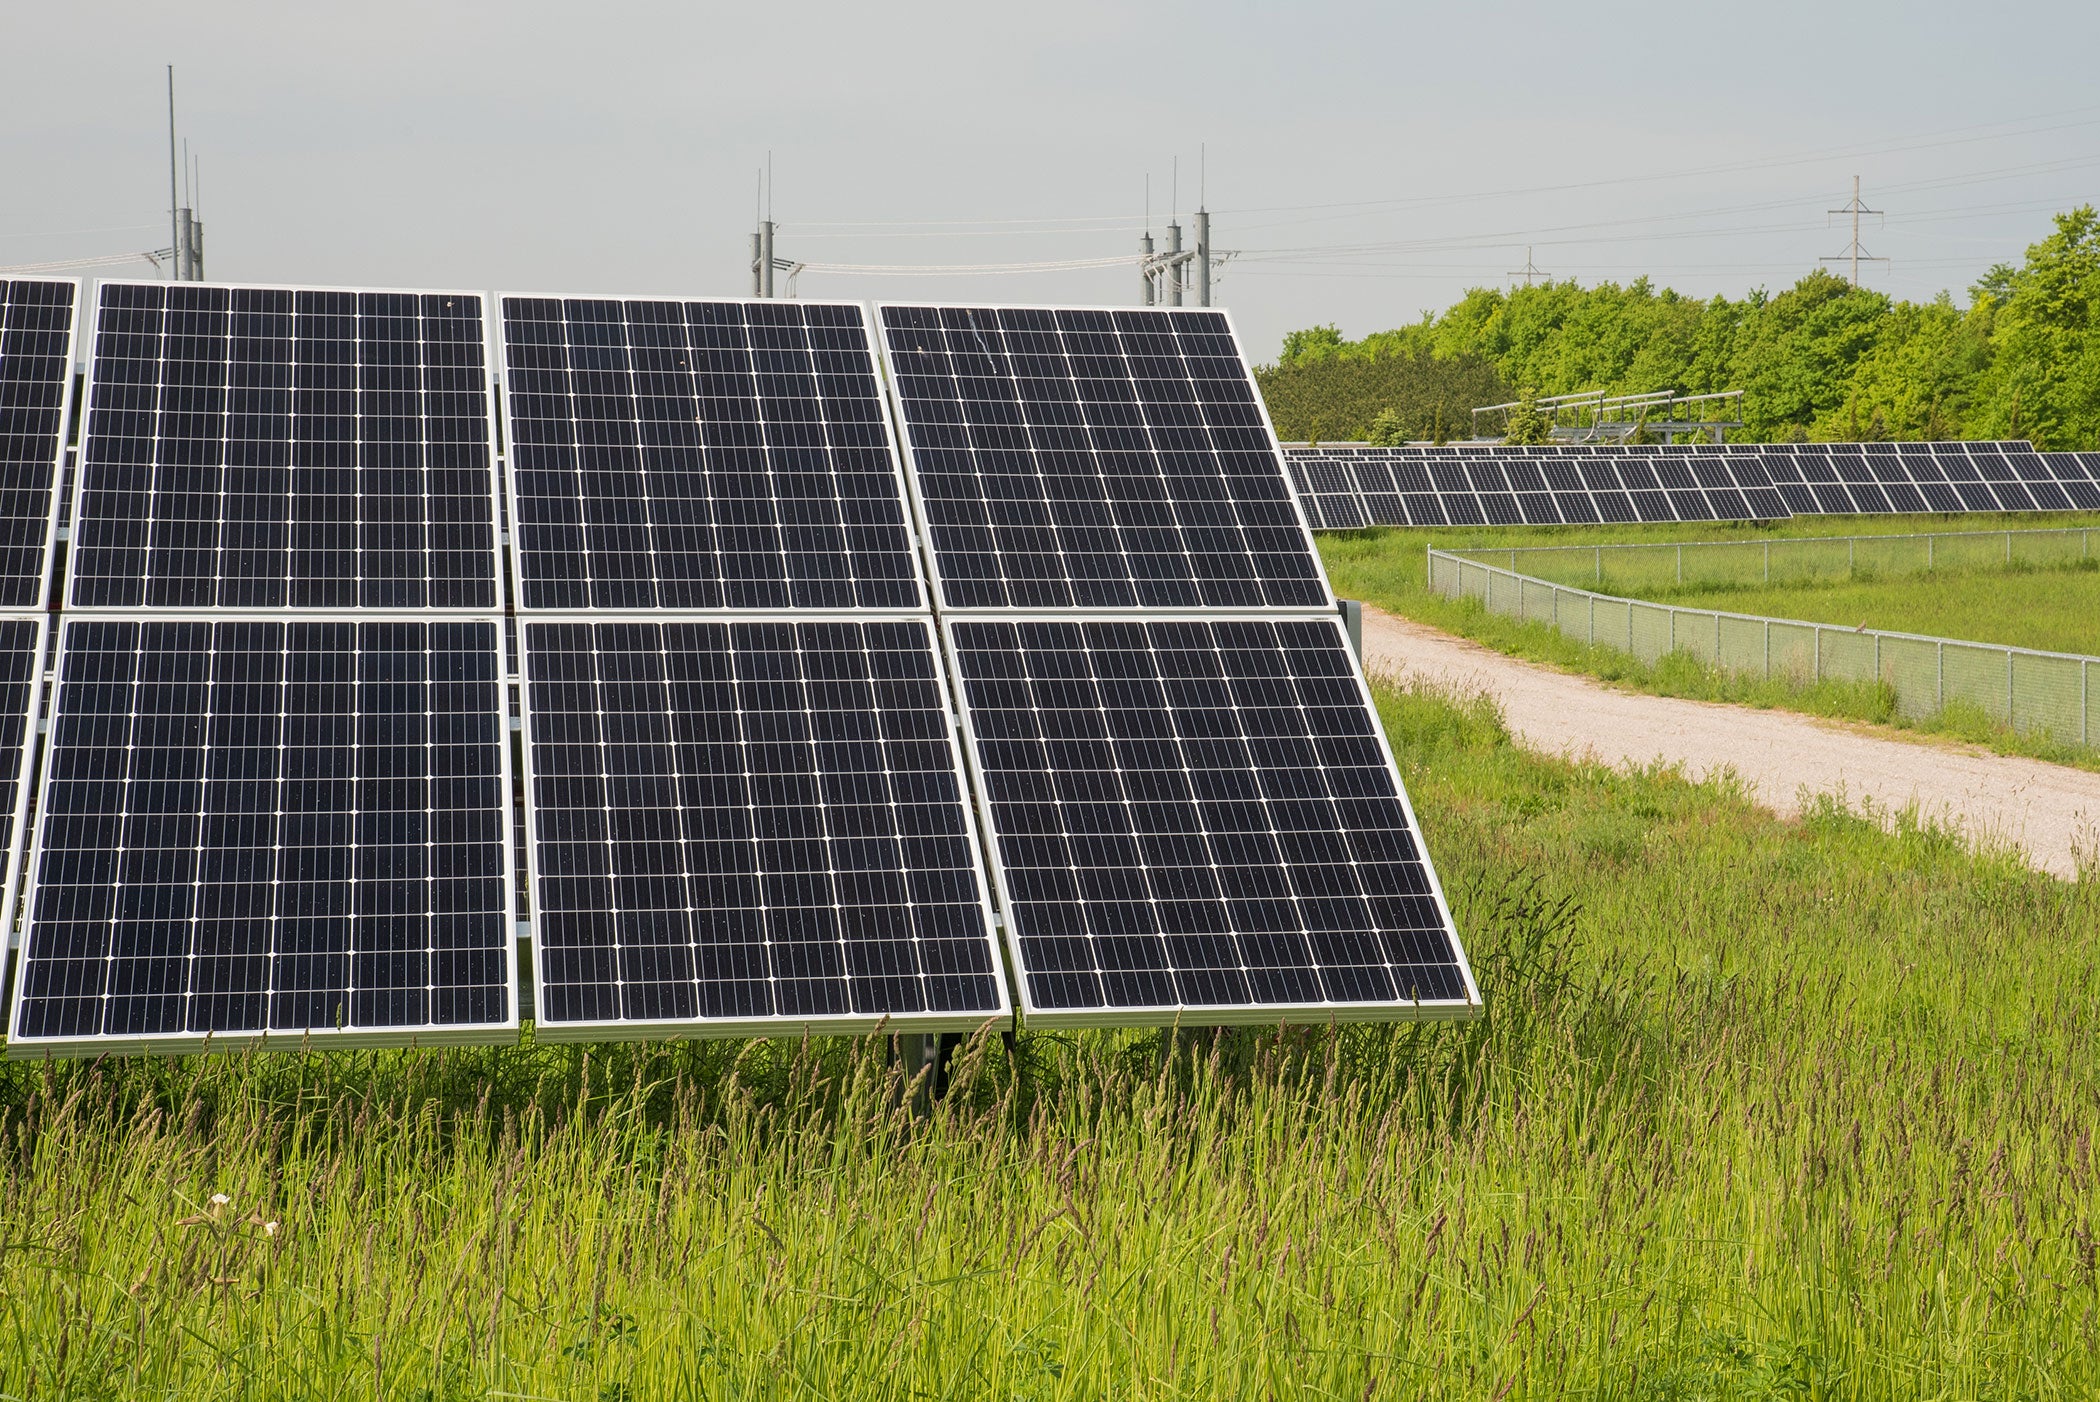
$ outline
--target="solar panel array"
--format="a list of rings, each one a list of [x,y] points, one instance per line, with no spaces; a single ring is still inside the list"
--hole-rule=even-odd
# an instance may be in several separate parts
[[[0,609],[40,609],[45,607],[55,513],[71,401],[72,369],[79,286],[71,280],[0,280]]]
[[[8,1030],[10,1055],[191,1049],[219,1042],[390,1044],[506,1039],[520,1026],[514,875],[524,836],[539,1036],[561,1038],[972,1028],[1008,1013],[1092,1025],[1469,1015],[1480,1004],[1230,321],[1213,311],[880,307],[817,303],[505,297],[492,327],[479,294],[110,282],[100,290],[35,833],[7,844],[25,915]],[[71,372],[71,285],[7,284],[0,326],[0,475],[0,584],[41,605]],[[27,812],[46,623],[0,615],[0,822]],[[526,804],[512,827],[507,682],[520,680]],[[510,517],[497,480],[492,335],[501,335]],[[516,630],[506,631],[498,528],[509,519]],[[996,884],[1021,992],[1010,996],[991,903]]]
[[[1924,444],[1537,445],[1286,445],[1284,451],[1306,516],[1315,529],[1353,529],[1368,526],[1478,526],[1780,519],[1788,515],[2100,510],[2100,454],[2038,454],[2025,442],[1952,442]]]
[[[1009,1008],[949,705],[865,309],[856,304],[749,301],[666,302],[503,297],[512,480],[516,509],[539,1035],[555,1038],[974,1027]],[[839,616],[842,609],[902,611],[889,619]]]
[[[1320,569],[1229,321],[1212,310],[1087,311],[882,305],[878,310],[903,424],[908,470],[930,534],[946,651],[957,680],[1023,1012],[1029,1022],[1109,1025],[1464,1016],[1479,1000]]]
[[[77,489],[68,605],[83,608],[498,609],[496,507],[487,347],[480,294],[108,282],[101,286]]]

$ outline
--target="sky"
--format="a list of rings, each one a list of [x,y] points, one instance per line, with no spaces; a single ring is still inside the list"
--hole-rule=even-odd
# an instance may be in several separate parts
[[[1857,174],[1865,201],[1863,283],[1905,298],[1955,294],[2050,231],[2051,213],[2100,198],[2100,90],[2090,80],[2100,5],[1772,2],[1753,7],[1213,3],[998,5],[445,3],[111,5],[87,2],[10,7],[0,39],[0,268],[133,253],[169,244],[166,64],[176,65],[176,121],[198,163],[197,204],[212,280],[586,293],[745,295],[761,172],[770,163],[778,255],[808,265],[792,284],[800,297],[1130,305],[1141,285],[1134,265],[894,276],[865,270],[1128,260],[1141,234],[1205,203],[1224,262],[1214,284],[1254,360],[1272,360],[1288,330],[1333,322],[1351,337],[1415,320],[1477,286],[1510,286],[1528,264],[1555,278],[1652,282],[1700,297],[1787,286],[1852,240],[1845,205]],[[78,275],[155,277],[137,258]]]

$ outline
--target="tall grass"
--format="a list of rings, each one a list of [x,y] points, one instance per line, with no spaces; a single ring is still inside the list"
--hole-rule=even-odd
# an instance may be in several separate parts
[[[1382,689],[1381,704],[1490,1003],[1477,1024],[1232,1033],[976,1036],[960,1052],[950,1093],[921,1117],[878,1041],[716,1043],[8,1064],[0,1075],[0,1391],[14,1397],[654,1398],[1018,1396],[1623,1398],[2085,1396],[2100,1384],[2100,1279],[2095,1278],[2096,884],[2055,882],[1914,823],[1889,832],[1832,804],[1782,825],[1727,788],[1527,756],[1484,704]]]

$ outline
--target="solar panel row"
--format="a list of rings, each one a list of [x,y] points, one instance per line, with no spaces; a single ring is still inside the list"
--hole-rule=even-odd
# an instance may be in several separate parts
[[[1286,445],[1285,456],[1309,521],[1317,529],[1351,529],[1374,525],[1443,526],[1775,519],[1795,514],[1880,514],[1915,512],[2100,510],[2100,454],[2037,454],[2025,442],[1924,444],[1622,445],[1399,445]]]
[[[1011,1007],[989,899],[994,879],[1029,894],[1006,914],[1007,945],[1031,1015],[1091,1023],[1466,1014],[1479,1004],[1229,323],[1218,314],[883,307],[881,326],[912,456],[901,471],[867,311],[854,305],[506,298],[501,301],[539,1031],[559,1037],[975,1026]],[[98,306],[69,583],[8,1047],[14,1055],[294,1037],[335,1044],[490,1039],[517,1027],[512,844],[488,336],[478,295],[109,283]],[[36,710],[42,621],[0,621],[0,737],[19,783]],[[958,725],[1004,793],[1051,786],[1056,802],[999,806],[988,881]],[[928,523],[935,597],[921,573],[913,509]],[[958,713],[949,683],[967,659],[975,691]],[[1007,674],[1039,692],[987,691]]]

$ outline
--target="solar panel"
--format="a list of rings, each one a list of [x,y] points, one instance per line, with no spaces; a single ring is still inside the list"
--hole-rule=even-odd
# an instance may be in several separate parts
[[[113,282],[100,289],[76,497],[69,604],[80,608],[443,609],[487,611],[499,607],[493,436],[481,294]]]
[[[538,959],[537,1036],[577,1038],[687,1033],[757,1035],[896,1027],[973,1028],[1008,1009],[951,715],[929,621],[798,619],[684,621],[649,618],[524,621],[525,705]]]
[[[69,280],[0,280],[0,608],[37,609],[45,608],[57,499],[72,397],[72,371],[78,311],[79,284]]]
[[[162,617],[71,617],[64,621],[8,1053],[192,1049],[204,1043],[307,1038],[326,1045],[499,1041],[517,1028],[509,870],[508,751],[498,626],[493,620],[218,619]]]
[[[878,307],[890,377],[898,398],[908,468],[929,535],[940,602],[948,608],[1330,607],[1334,606],[1247,363],[1226,315],[1210,309],[1108,310],[884,305]]]
[[[1479,1008],[1478,996],[1396,770],[1338,619],[1237,617],[1144,621],[1089,617],[1015,622],[949,618],[943,623],[965,699],[964,716],[1028,1021],[1114,1026],[1468,1016]]]
[[[768,300],[656,300],[502,295],[500,301],[518,602],[528,610],[920,609],[925,603],[903,489],[864,307],[856,304]]]
[[[0,618],[0,825],[0,910],[7,912],[5,926],[12,930],[19,873],[23,820],[27,806],[29,754],[41,700],[46,614],[24,617]],[[7,958],[6,939],[0,939],[0,972],[4,972]]]

